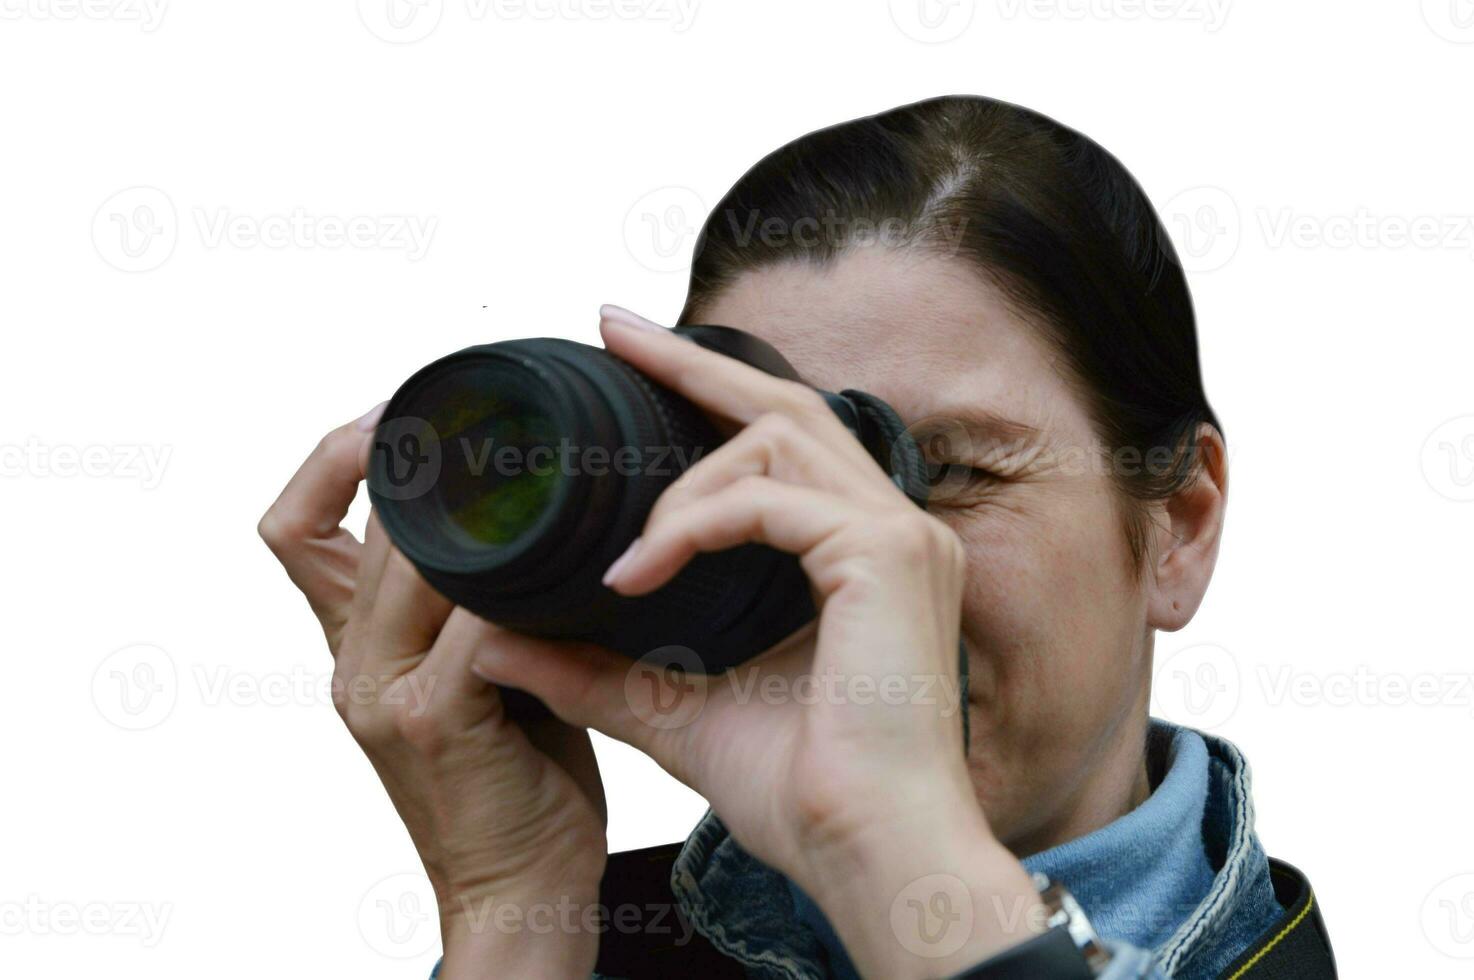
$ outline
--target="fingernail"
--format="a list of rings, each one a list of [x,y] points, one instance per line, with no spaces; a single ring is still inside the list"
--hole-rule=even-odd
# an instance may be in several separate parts
[[[629,564],[638,551],[641,545],[641,539],[637,537],[628,547],[622,555],[611,564],[603,576],[602,583],[607,587],[617,580],[622,572]]]
[[[601,319],[617,324],[644,331],[651,331],[663,333],[669,333],[666,329],[658,324],[621,307],[605,303],[600,309]]]
[[[387,400],[380,403],[357,420],[355,424],[359,431],[367,432],[373,430],[380,420],[388,403]]]

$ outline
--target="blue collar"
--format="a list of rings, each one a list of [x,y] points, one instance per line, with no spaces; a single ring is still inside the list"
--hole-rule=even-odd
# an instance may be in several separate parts
[[[1103,937],[1152,951],[1169,976],[1213,976],[1278,916],[1264,854],[1254,834],[1247,763],[1229,742],[1154,720],[1148,744],[1149,768],[1162,775],[1150,797],[1139,807],[1098,831],[1025,859],[1024,865],[1066,885],[1081,903]],[[691,835],[675,865],[671,883],[683,910],[699,932],[758,976],[791,978],[856,977],[853,968],[823,914],[797,887],[738,847],[714,813],[708,813]]]
[[[1151,795],[1137,808],[1099,830],[1025,859],[1025,867],[1066,885],[1089,914],[1099,933],[1147,950],[1162,947],[1208,895],[1215,876],[1202,831],[1208,795],[1209,757],[1204,737],[1190,729],[1155,729],[1148,742],[1148,771],[1161,775]]]

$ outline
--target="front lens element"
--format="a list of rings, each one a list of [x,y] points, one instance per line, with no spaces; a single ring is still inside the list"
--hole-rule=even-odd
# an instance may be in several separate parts
[[[478,543],[504,547],[532,529],[546,511],[564,474],[558,449],[562,439],[553,419],[528,392],[498,386],[491,370],[453,371],[438,387],[430,424],[440,440],[441,475],[432,491],[443,514],[458,529]]]

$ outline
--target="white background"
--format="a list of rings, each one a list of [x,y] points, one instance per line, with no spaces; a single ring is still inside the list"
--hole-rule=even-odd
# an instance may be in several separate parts
[[[598,304],[613,301],[668,321],[681,305],[684,266],[701,213],[761,154],[813,128],[935,94],[971,91],[1027,104],[1092,135],[1127,163],[1163,211],[1192,274],[1209,389],[1232,445],[1231,518],[1216,583],[1195,623],[1159,644],[1159,712],[1233,737],[1253,761],[1265,847],[1312,874],[1347,977],[1456,977],[1474,970],[1474,885],[1470,559],[1474,551],[1474,344],[1469,301],[1474,274],[1473,10],[1467,0],[1392,3],[1082,0],[586,1],[364,3],[0,0],[0,277],[5,353],[0,399],[5,799],[0,825],[0,975],[20,977],[425,976],[438,945],[415,854],[379,785],[326,702],[327,656],[308,610],[254,534],[257,517],[321,433],[382,400],[413,367],[470,342],[548,333],[593,341]],[[703,805],[632,752],[601,742],[616,850],[677,839]],[[364,240],[342,245],[333,230],[357,218]],[[304,234],[276,237],[294,215]]]

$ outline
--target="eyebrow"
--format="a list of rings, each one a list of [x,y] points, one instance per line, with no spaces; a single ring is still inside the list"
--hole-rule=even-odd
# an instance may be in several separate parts
[[[927,437],[943,433],[954,425],[962,428],[970,437],[993,444],[1029,445],[1041,441],[1043,433],[1036,427],[976,406],[969,405],[947,408],[932,412],[911,427],[913,436],[923,442]]]

